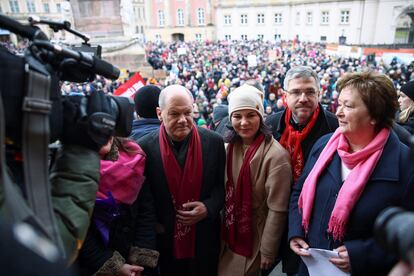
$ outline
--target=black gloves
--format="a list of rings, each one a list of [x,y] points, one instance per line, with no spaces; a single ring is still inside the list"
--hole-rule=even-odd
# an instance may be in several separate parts
[[[79,96],[69,96],[64,98],[63,103],[63,108],[64,126],[62,138],[61,140],[63,144],[74,144],[84,146],[96,151],[99,151],[100,148],[107,143],[109,139],[114,133],[116,125],[116,118],[112,111],[110,99],[103,92],[99,91],[97,92],[93,92],[89,97]]]

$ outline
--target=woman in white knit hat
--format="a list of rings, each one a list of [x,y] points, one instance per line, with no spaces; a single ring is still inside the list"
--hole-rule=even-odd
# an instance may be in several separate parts
[[[264,110],[263,105],[263,93],[251,85],[245,84],[232,92],[229,96],[229,116],[232,127],[225,139],[228,143],[227,150],[226,179],[226,191],[224,215],[222,229],[223,250],[220,256],[218,275],[260,275],[260,270],[269,268],[278,256],[278,250],[287,219],[288,203],[292,178],[290,160],[288,153],[272,136],[270,131],[265,125],[263,121]]]

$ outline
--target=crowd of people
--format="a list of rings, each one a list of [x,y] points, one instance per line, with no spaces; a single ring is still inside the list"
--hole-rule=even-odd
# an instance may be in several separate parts
[[[149,42],[146,46],[146,53],[149,64],[155,69],[166,70],[167,78],[161,81],[159,85],[181,84],[190,90],[195,97],[200,111],[206,121],[211,124],[213,107],[222,102],[226,103],[226,97],[231,91],[250,79],[258,81],[264,87],[265,107],[265,116],[277,112],[284,108],[282,91],[285,74],[291,67],[299,65],[309,66],[314,69],[320,79],[321,89],[321,103],[324,108],[334,113],[337,107],[338,92],[336,90],[336,83],[339,77],[348,72],[359,72],[370,70],[388,75],[393,81],[397,88],[414,77],[413,72],[414,64],[405,64],[396,58],[388,65],[380,60],[368,62],[366,58],[349,58],[336,56],[328,54],[324,44],[294,41],[247,41],[189,42],[153,43]],[[256,66],[250,66],[248,58],[249,54],[255,56]]]
[[[130,138],[111,136],[94,149],[100,158],[99,181],[96,189],[89,189],[88,194],[96,193],[95,207],[92,212],[89,198],[87,212],[91,213],[89,226],[77,232],[76,264],[82,275],[149,275],[153,276],[182,275],[187,276],[268,275],[280,261],[286,275],[310,275],[304,261],[311,256],[310,248],[333,250],[339,254],[329,260],[335,270],[354,275],[387,275],[399,258],[377,245],[372,230],[376,217],[389,206],[399,206],[414,212],[414,169],[408,148],[412,127],[409,117],[413,115],[414,87],[413,64],[405,65],[394,60],[389,66],[379,61],[369,63],[363,59],[333,57],[327,54],[324,45],[304,42],[222,41],[161,44],[148,43],[146,47],[148,61],[153,67],[167,72],[166,79],[141,87],[134,96],[136,114]],[[62,93],[78,95],[112,93],[121,83],[98,78],[92,83],[84,84],[62,83]]]

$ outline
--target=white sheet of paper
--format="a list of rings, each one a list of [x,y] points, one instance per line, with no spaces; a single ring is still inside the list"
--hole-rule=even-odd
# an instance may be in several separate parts
[[[329,258],[335,257],[339,257],[338,252],[334,251],[327,250],[315,248],[310,248],[306,251],[309,252],[311,256],[307,257],[301,256],[301,257],[308,269],[310,276],[333,276],[331,275],[340,276],[349,276],[350,274],[344,272],[338,268],[329,261]]]

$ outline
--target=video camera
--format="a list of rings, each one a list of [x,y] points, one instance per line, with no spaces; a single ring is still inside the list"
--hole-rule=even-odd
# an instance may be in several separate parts
[[[87,43],[88,37],[70,28],[70,22],[62,23],[29,18],[30,25],[24,25],[4,15],[0,15],[0,28],[6,29],[30,41],[29,46],[23,56],[17,56],[0,47],[0,59],[2,63],[0,67],[0,90],[4,105],[7,138],[17,144],[21,141],[22,131],[22,112],[16,112],[26,105],[24,100],[27,94],[29,80],[27,75],[28,69],[50,78],[50,93],[49,102],[45,101],[40,103],[32,102],[36,105],[41,105],[44,110],[50,114],[50,142],[61,138],[64,126],[65,101],[76,101],[80,113],[89,104],[87,100],[80,101],[74,97],[62,97],[60,89],[60,81],[80,82],[92,82],[98,74],[113,81],[119,77],[119,69],[107,62],[100,59],[100,46],[93,48]],[[115,119],[111,121],[106,117],[95,123],[101,124],[102,128],[111,128],[115,130],[113,135],[126,137],[131,132],[133,116],[133,103],[130,99],[122,97],[110,97],[106,97],[110,104],[110,113]],[[66,30],[80,37],[85,41],[80,48],[72,49],[51,43],[45,34],[35,24],[47,24],[55,31]],[[82,51],[77,51],[73,49],[82,49]]]
[[[389,207],[379,214],[375,222],[374,231],[376,241],[386,250],[394,254],[414,267],[414,213],[404,210],[399,207]]]

